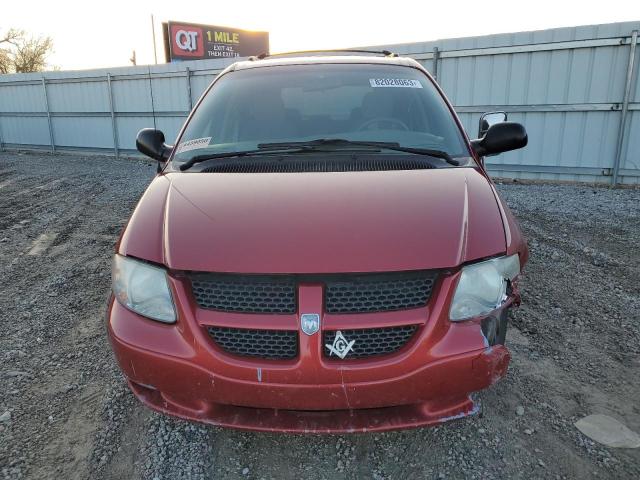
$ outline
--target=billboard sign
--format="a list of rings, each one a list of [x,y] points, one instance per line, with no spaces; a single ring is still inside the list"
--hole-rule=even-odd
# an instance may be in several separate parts
[[[166,25],[165,32],[165,45],[167,61],[227,58],[242,57],[269,53],[269,32],[258,32],[242,30],[234,28],[169,21]]]

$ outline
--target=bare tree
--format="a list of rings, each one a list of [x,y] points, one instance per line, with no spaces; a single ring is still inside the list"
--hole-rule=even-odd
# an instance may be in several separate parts
[[[11,57],[9,53],[6,49],[0,48],[0,74],[6,74],[11,72],[12,65],[12,61]]]
[[[10,29],[3,35],[5,36],[0,36],[0,44],[4,44],[7,43],[12,45],[17,46],[20,41],[24,38],[25,32],[21,30],[15,29]]]
[[[24,32],[20,30],[10,29],[4,35],[0,36],[0,74],[10,73],[12,70],[12,61],[11,48],[15,48],[20,40],[20,39],[24,37]]]
[[[9,29],[6,33],[0,36],[0,73],[22,73],[43,71],[47,66],[46,59],[53,49],[53,40],[49,37],[27,37],[24,31],[16,29]]]
[[[15,49],[14,62],[14,68],[17,73],[36,72],[45,70],[46,64],[46,59],[53,47],[53,40],[49,37],[41,37],[37,38],[31,38],[23,42]]]

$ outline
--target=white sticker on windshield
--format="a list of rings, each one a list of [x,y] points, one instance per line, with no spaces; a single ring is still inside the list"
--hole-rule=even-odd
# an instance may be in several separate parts
[[[176,150],[176,154],[192,150],[204,148],[208,146],[210,142],[212,137],[205,137],[203,138],[199,138],[186,141],[179,144]]]
[[[369,79],[371,87],[384,87],[407,88],[423,88],[421,84],[418,80],[411,79],[391,78],[373,78]]]

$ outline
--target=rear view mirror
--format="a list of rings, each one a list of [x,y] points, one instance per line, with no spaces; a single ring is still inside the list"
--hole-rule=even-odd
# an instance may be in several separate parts
[[[488,112],[483,114],[480,118],[479,123],[478,138],[482,138],[487,132],[490,127],[495,124],[505,122],[507,121],[507,116],[506,112],[499,111],[495,112]]]
[[[172,146],[166,144],[164,135],[162,131],[150,128],[145,128],[138,132],[136,140],[136,146],[138,150],[145,155],[161,162],[166,161],[169,157],[173,148]]]
[[[497,154],[521,148],[527,145],[528,137],[525,128],[521,124],[513,122],[500,122],[489,127],[486,133],[482,138],[476,139],[471,141],[471,145],[477,154],[482,157],[488,155]]]

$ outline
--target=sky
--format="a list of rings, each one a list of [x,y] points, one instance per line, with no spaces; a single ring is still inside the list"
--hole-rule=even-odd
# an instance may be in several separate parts
[[[174,20],[270,32],[271,52],[314,49],[346,48],[356,46],[426,41],[447,38],[544,29],[558,27],[640,20],[640,0],[575,1],[551,0],[508,1],[504,0],[441,0],[437,2],[408,0],[390,1],[309,0],[285,1],[272,0],[242,1],[111,0],[107,1],[43,0],[16,1],[0,0],[0,37],[7,28],[20,28],[34,35],[52,36],[54,43],[54,52],[48,59],[49,63],[64,70],[109,67],[130,65],[129,60],[135,49],[138,65],[154,63],[151,14],[155,19],[158,59],[162,63],[164,56],[161,29],[161,21]]]

